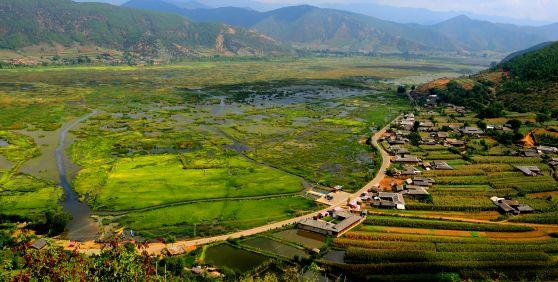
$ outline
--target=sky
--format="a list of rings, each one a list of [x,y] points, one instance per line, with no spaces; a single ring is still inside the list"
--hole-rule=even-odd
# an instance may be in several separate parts
[[[527,19],[541,21],[547,21],[554,22],[558,21],[558,0],[309,0],[305,1],[297,0],[260,0],[260,2],[277,3],[285,3],[294,4],[304,2],[310,4],[337,3],[372,2],[386,5],[407,7],[422,8],[438,11],[465,11],[474,13]]]

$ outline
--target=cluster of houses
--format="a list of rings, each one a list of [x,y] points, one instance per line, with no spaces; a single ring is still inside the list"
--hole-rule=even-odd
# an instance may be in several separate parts
[[[503,198],[496,197],[492,197],[491,200],[494,204],[498,207],[499,211],[505,214],[509,214],[518,215],[522,213],[530,213],[534,212],[534,209],[527,205],[521,203],[515,200],[510,200]]]
[[[405,210],[405,196],[408,197],[421,198],[430,194],[428,191],[436,181],[432,178],[420,177],[407,178],[404,183],[401,184],[391,183],[391,191],[381,191],[378,189],[371,189],[367,192],[361,194],[357,201],[357,202],[366,204],[372,207],[390,209]]]
[[[3,60],[3,62],[9,65],[18,66],[34,66],[39,64],[40,62],[37,60],[32,58],[24,57],[14,57],[16,58],[12,58]]]
[[[316,233],[326,236],[338,237],[345,233],[365,220],[366,216],[365,212],[355,212],[337,207],[327,211],[322,212],[311,218],[303,219],[298,224],[298,228],[305,231]]]
[[[455,135],[458,135],[474,137],[479,137],[485,134],[483,130],[477,127],[467,126],[460,127],[455,125],[445,126],[442,128],[437,127],[432,121],[419,121],[417,130],[420,132],[428,132],[430,137],[422,137],[420,143],[423,145],[432,145],[441,144],[447,147],[463,147],[467,144],[464,141],[457,139]],[[413,113],[404,115],[402,119],[398,120],[395,125],[396,130],[389,134],[387,140],[388,144],[392,146],[397,145],[403,145],[410,141],[405,137],[410,134],[416,123],[415,116]],[[397,153],[398,156],[401,153]]]
[[[537,147],[521,149],[519,152],[512,152],[512,154],[518,155],[526,157],[539,157],[543,155],[550,154],[558,154],[558,148],[549,146],[537,146]]]
[[[347,203],[345,210],[336,208],[318,215],[313,218],[299,222],[299,228],[308,231],[330,236],[340,236],[364,220],[366,213],[365,207],[385,208],[402,210],[406,208],[405,197],[411,197],[422,199],[430,195],[428,190],[435,184],[435,179],[421,176],[422,171],[434,170],[445,171],[455,169],[445,161],[437,160],[427,162],[412,154],[410,150],[404,146],[410,142],[408,137],[414,129],[420,131],[422,137],[420,143],[424,145],[442,145],[448,148],[464,148],[467,144],[465,137],[478,138],[486,134],[482,129],[472,126],[460,126],[452,125],[439,127],[432,121],[417,121],[414,114],[410,113],[397,120],[394,127],[385,134],[382,140],[388,144],[387,149],[391,156],[394,163],[402,164],[400,168],[390,171],[395,179],[390,185],[391,189],[382,189],[378,186],[371,189]],[[530,207],[515,200],[493,197],[491,199],[502,213],[511,214],[529,213],[535,211]],[[546,146],[540,146],[535,148],[524,149],[518,153],[526,157],[538,157],[544,154],[558,154],[558,148]],[[536,166],[516,166],[517,169],[527,176],[535,176],[542,175],[541,169]],[[510,125],[496,126],[489,125],[486,130],[512,130]],[[558,168],[558,158],[552,158],[548,160],[550,166]],[[455,111],[465,113],[465,109],[460,107],[454,107]],[[331,194],[339,193],[340,187],[336,187]]]

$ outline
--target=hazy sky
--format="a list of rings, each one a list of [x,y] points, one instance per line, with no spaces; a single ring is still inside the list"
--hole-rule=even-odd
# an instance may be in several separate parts
[[[331,3],[372,2],[395,6],[417,7],[440,11],[464,11],[473,12],[479,14],[485,14],[544,21],[558,21],[558,0],[305,0],[259,0],[260,2],[283,3],[306,3],[310,4]]]

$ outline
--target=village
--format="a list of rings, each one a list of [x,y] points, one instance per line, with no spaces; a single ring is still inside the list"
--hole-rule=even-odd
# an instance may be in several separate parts
[[[431,105],[403,115],[393,122],[390,127],[380,139],[380,146],[390,154],[391,165],[381,183],[353,198],[339,186],[334,187],[330,193],[322,194],[310,191],[319,204],[331,204],[348,197],[347,203],[317,214],[311,219],[299,221],[298,228],[327,236],[339,237],[364,221],[368,212],[385,209],[404,210],[457,210],[484,211],[497,210],[506,219],[538,212],[535,208],[526,203],[535,201],[535,206],[541,206],[536,197],[527,197],[532,193],[537,192],[554,191],[556,184],[554,169],[558,166],[558,148],[550,146],[534,146],[527,141],[513,146],[501,144],[491,136],[500,132],[514,132],[514,125],[499,119],[493,125],[475,118],[471,112],[462,107],[450,105],[439,107]],[[481,184],[487,187],[481,190],[475,188]]]

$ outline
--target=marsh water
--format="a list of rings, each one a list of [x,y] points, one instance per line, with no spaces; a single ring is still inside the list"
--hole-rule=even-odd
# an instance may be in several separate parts
[[[259,108],[266,108],[289,105],[298,103],[323,102],[331,99],[353,97],[369,95],[377,92],[368,90],[337,88],[338,87],[304,85],[279,88],[273,95],[261,95],[256,91],[246,99],[242,101],[235,101],[226,96],[213,96],[212,102],[199,104],[194,111],[200,111],[210,113],[206,123],[214,122],[232,124],[238,121],[229,119],[221,118],[229,114],[241,114],[252,107]],[[67,239],[79,241],[93,240],[97,238],[99,234],[98,223],[91,217],[92,213],[90,207],[85,203],[80,201],[79,197],[70,184],[74,172],[73,165],[65,155],[65,149],[71,142],[72,137],[69,133],[72,129],[98,112],[95,111],[78,119],[58,130],[54,136],[47,134],[41,134],[45,148],[55,152],[56,166],[60,184],[63,188],[65,197],[62,203],[64,210],[72,215],[72,219],[67,226],[68,232]],[[163,122],[164,120],[151,119],[147,112],[151,110],[160,110],[162,106],[155,104],[141,111],[126,113],[129,118],[136,119],[145,118],[153,122]],[[291,252],[301,256],[305,253],[297,253],[297,249],[286,245],[282,246],[275,245],[271,242],[269,248],[278,248],[289,257]],[[193,117],[175,114],[172,119],[178,126],[182,123],[188,124],[195,120]],[[25,171],[45,174],[44,170],[37,172],[34,163],[30,162],[24,167]],[[47,140],[58,137],[58,144],[56,150],[47,147]],[[191,110],[188,105],[173,105],[169,110]],[[320,246],[323,242],[306,238],[305,243],[311,246]],[[232,148],[239,152],[249,149],[241,144],[234,143]],[[266,117],[255,115],[251,118],[256,122]],[[112,113],[117,118],[125,113]],[[309,120],[296,120],[303,123]],[[150,153],[160,153],[165,151],[158,151]],[[187,118],[183,121],[181,117]]]
[[[63,127],[60,133],[58,146],[55,151],[56,163],[60,178],[60,184],[63,188],[64,192],[64,199],[62,203],[64,211],[72,215],[72,219],[67,225],[68,234],[67,236],[69,240],[82,241],[93,240],[97,239],[99,232],[98,224],[91,216],[91,208],[85,203],[80,201],[78,195],[73,189],[67,177],[65,162],[65,150],[68,144],[67,139],[69,131],[85,120],[97,113],[97,111],[93,111],[93,112],[82,117]]]
[[[231,246],[227,244],[221,244],[221,245],[210,247],[206,252],[205,263],[216,266],[220,268],[226,267],[234,270],[238,272],[243,272],[248,271],[256,267],[261,264],[268,259],[267,257],[256,253],[241,249],[236,248]]]
[[[12,165],[12,163],[4,157],[5,156],[0,155],[0,170],[7,170],[11,169]]]

